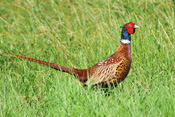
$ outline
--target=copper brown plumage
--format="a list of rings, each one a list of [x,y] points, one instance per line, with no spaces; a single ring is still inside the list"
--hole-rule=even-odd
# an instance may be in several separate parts
[[[130,22],[121,27],[122,29],[121,42],[117,50],[114,54],[107,58],[99,62],[93,66],[87,69],[79,69],[62,65],[57,64],[45,61],[27,57],[18,55],[10,54],[6,54],[8,55],[16,57],[23,59],[25,59],[32,62],[38,63],[43,65],[48,66],[57,70],[59,70],[70,74],[75,76],[78,80],[82,82],[86,85],[92,85],[101,84],[105,86],[109,84],[115,84],[119,82],[124,80],[129,72],[131,64],[131,46],[130,44],[131,40],[131,36],[129,36],[135,32],[135,28],[139,28],[132,22]]]

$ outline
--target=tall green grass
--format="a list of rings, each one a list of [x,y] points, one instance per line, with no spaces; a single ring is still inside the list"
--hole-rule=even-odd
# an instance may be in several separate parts
[[[111,93],[110,96],[106,96],[106,92],[100,89],[96,89],[85,87],[72,76],[38,64],[7,56],[0,55],[0,116],[140,116],[175,116],[175,43],[174,5],[174,1],[170,0],[139,0],[72,0],[54,0],[50,1],[44,0],[4,0],[0,2],[0,52],[12,53],[35,58],[78,68],[85,68],[89,67],[113,54],[119,45],[121,32],[120,26],[131,21],[141,27],[132,37],[132,65],[128,77],[113,90],[109,89]]]

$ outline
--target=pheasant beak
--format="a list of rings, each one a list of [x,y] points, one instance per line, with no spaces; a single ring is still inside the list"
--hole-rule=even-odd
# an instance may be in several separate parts
[[[120,28],[123,28],[125,26],[120,26]]]
[[[136,25],[135,24],[133,28],[134,28],[137,29],[135,28],[140,28],[140,27]]]

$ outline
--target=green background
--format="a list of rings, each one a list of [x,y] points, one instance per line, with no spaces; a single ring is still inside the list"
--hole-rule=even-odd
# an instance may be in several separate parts
[[[121,31],[120,26],[131,21],[140,27],[131,38],[132,63],[130,72],[126,79],[113,89],[108,89],[111,95],[106,97],[106,92],[99,88],[95,88],[85,87],[72,76],[41,65],[16,58],[8,56],[0,55],[0,116],[110,116],[135,116],[175,116],[175,29],[174,10],[175,2],[172,0],[111,0],[1,0],[0,5],[0,53],[12,53],[35,58],[78,68],[87,68],[106,58],[115,52],[120,43]]]

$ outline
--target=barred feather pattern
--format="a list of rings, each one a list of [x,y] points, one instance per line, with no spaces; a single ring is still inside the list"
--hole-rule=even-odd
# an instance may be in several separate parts
[[[115,57],[110,57],[98,63],[97,64],[98,67],[96,69],[93,74],[92,74],[90,79],[86,82],[85,83],[86,85],[90,84],[92,85],[97,84],[101,82],[107,81],[114,77],[115,76],[116,68],[118,65],[119,64],[123,61],[122,60],[120,57],[113,58]]]

